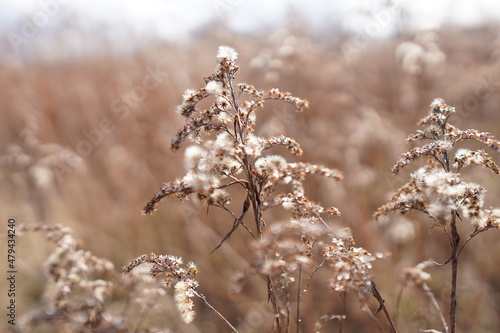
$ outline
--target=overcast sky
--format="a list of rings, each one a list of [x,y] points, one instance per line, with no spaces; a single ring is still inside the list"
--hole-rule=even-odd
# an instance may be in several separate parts
[[[304,22],[314,29],[320,29],[326,25],[333,23],[353,33],[371,32],[378,37],[388,36],[403,25],[405,29],[430,29],[438,27],[444,23],[458,23],[469,27],[490,21],[500,21],[500,0],[421,0],[417,1],[405,0],[390,1],[372,0],[191,0],[8,0],[1,0],[0,5],[0,31],[7,43],[3,46],[9,48],[13,36],[23,36],[23,27],[30,23],[35,23],[40,30],[38,36],[42,36],[70,23],[82,27],[83,30],[96,31],[95,27],[123,27],[140,35],[146,35],[173,40],[188,40],[195,30],[207,23],[217,20],[224,20],[233,30],[246,32],[266,28],[277,28],[283,24],[290,9],[301,15]]]

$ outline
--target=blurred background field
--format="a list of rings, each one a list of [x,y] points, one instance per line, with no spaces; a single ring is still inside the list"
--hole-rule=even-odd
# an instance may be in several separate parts
[[[395,306],[401,286],[401,269],[431,258],[443,263],[450,255],[445,234],[432,228],[427,218],[414,213],[404,218],[396,216],[375,223],[371,214],[409,177],[409,169],[396,178],[389,170],[398,157],[410,147],[404,139],[417,129],[416,122],[427,113],[430,101],[439,96],[458,109],[452,123],[462,128],[474,128],[500,136],[500,29],[494,19],[481,24],[460,25],[455,22],[415,29],[404,21],[419,23],[419,16],[409,14],[404,5],[383,4],[376,8],[359,6],[365,21],[350,29],[336,22],[350,22],[346,16],[316,29],[306,21],[312,19],[290,5],[278,13],[283,20],[252,32],[232,28],[229,18],[242,10],[237,2],[220,2],[226,4],[215,19],[194,30],[184,31],[182,40],[135,32],[123,22],[119,29],[102,25],[79,27],[62,5],[39,34],[13,49],[11,31],[22,36],[22,19],[5,31],[0,68],[0,215],[2,222],[13,216],[18,223],[58,223],[71,227],[84,248],[113,262],[117,270],[140,254],[151,252],[180,256],[199,265],[200,292],[242,332],[268,331],[271,321],[264,280],[255,276],[239,295],[229,291],[234,273],[249,265],[248,234],[239,229],[215,254],[210,253],[233,223],[222,213],[172,199],[164,200],[153,216],[141,216],[140,211],[162,183],[184,175],[182,154],[170,151],[170,140],[183,123],[175,112],[185,90],[204,86],[203,77],[212,74],[218,45],[230,45],[238,51],[240,72],[235,81],[252,83],[260,90],[276,87],[308,100],[311,106],[305,113],[295,113],[281,104],[269,104],[257,117],[257,134],[264,136],[284,134],[297,140],[305,152],[301,160],[340,169],[346,177],[341,184],[312,177],[308,180],[310,197],[326,206],[337,206],[343,215],[334,222],[352,228],[356,244],[372,252],[388,253],[388,257],[375,262],[374,278],[389,310],[396,315],[400,333],[441,327],[425,296],[416,289],[405,288],[399,310]],[[459,284],[458,328],[460,332],[500,332],[499,234],[494,230],[473,241],[463,253]],[[18,317],[42,305],[46,280],[43,263],[53,248],[41,235],[29,234],[17,237],[18,291]],[[223,332],[228,330],[216,316],[200,302],[195,305],[197,316],[193,324],[182,324],[169,297],[163,298],[159,312],[152,313],[143,324],[169,328],[174,332]],[[313,278],[313,289],[303,297],[303,332],[311,332],[315,321],[324,313],[339,313],[341,306],[339,296],[327,292],[325,275]],[[349,295],[345,332],[377,332],[377,324],[360,306],[354,295]],[[500,181],[481,169],[466,170],[466,176],[488,188],[486,206],[500,206]],[[430,284],[447,313],[449,266],[432,268]],[[269,212],[268,223],[284,218],[280,212]],[[339,329],[334,320],[325,326],[325,332]],[[466,220],[461,226],[465,236],[470,229]],[[157,81],[144,81],[155,70]],[[5,249],[5,232],[1,233],[2,254]],[[121,307],[119,296],[109,306]],[[50,332],[52,328],[42,327],[35,332]],[[386,12],[395,17],[382,18]],[[373,312],[378,306],[369,302]],[[85,15],[75,17],[85,22]],[[384,319],[379,320],[388,332]],[[320,3],[313,10],[321,11]],[[7,327],[3,318],[0,327]]]

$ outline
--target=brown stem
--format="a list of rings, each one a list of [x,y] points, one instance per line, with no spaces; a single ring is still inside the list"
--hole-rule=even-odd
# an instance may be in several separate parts
[[[457,212],[454,210],[452,211],[451,232],[451,251],[452,273],[452,283],[450,297],[450,333],[456,333],[456,312],[457,302],[456,295],[458,272],[458,247],[460,240],[460,235],[459,235],[456,223]]]
[[[342,311],[341,313],[343,318],[347,317],[346,316],[346,291],[344,291],[340,294],[342,305]],[[339,323],[339,333],[342,333],[344,328],[345,320],[340,320]]]
[[[260,192],[257,186],[253,172],[251,163],[248,156],[244,150],[243,152],[243,163],[245,175],[246,175],[248,188],[247,189],[249,198],[253,209],[257,232],[259,238],[262,238],[262,227],[263,223],[262,216],[262,202],[260,196]],[[233,87],[231,74],[227,71],[226,75],[231,95],[232,104],[235,111],[234,128],[234,133],[236,138],[239,139],[241,144],[245,145],[247,139],[245,129],[247,122],[242,120],[240,111]],[[273,287],[271,275],[266,275],[267,280],[268,298],[272,304],[275,317],[275,322],[278,333],[284,332],[280,309],[275,291]]]
[[[425,281],[422,281],[421,287],[424,292],[430,300],[432,305],[436,311],[437,314],[443,326],[444,332],[445,333],[449,333],[449,331],[445,318],[437,301],[434,295],[434,294]]]
[[[275,316],[275,319],[276,331],[280,333],[284,332],[284,329],[282,324],[280,312],[276,294],[273,287],[272,282],[270,275],[267,275],[267,279],[268,297],[273,307],[273,311]]]
[[[194,294],[196,296],[207,305],[210,309],[211,310],[224,321],[227,326],[234,332],[238,333],[238,331],[223,315],[219,312],[209,303],[204,295],[199,293],[194,289],[191,289],[191,290]]]
[[[300,309],[302,286],[302,264],[300,264],[299,267],[298,289],[297,298],[296,324],[296,332],[299,333],[300,329],[300,321],[301,323],[300,314]]]
[[[371,291],[373,295],[379,303],[379,307],[375,313],[374,314],[375,316],[378,312],[383,311],[391,327],[393,333],[397,333],[397,330],[393,321],[385,305],[385,301],[376,287],[375,283],[371,280]]]

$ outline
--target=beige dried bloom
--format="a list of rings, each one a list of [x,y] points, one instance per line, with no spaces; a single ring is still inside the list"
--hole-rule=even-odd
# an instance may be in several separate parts
[[[398,212],[404,214],[412,210],[418,210],[427,213],[437,223],[443,225],[449,224],[452,218],[452,211],[456,211],[460,209],[465,217],[477,216],[482,206],[484,190],[480,185],[462,181],[458,174],[451,173],[440,169],[433,169],[421,168],[411,174],[411,181],[395,192],[391,198],[389,203],[380,207],[374,215],[377,218],[392,211]]]
[[[66,176],[74,171],[80,171],[84,170],[84,166],[83,159],[76,153],[70,149],[54,143],[43,143],[39,138],[39,123],[37,117],[31,116],[26,119],[25,127],[20,134],[21,142],[17,143],[10,143],[4,146],[0,155],[0,170],[7,175],[20,179],[23,182],[13,187],[23,192],[28,199],[35,212],[37,218],[41,221],[45,221],[47,217],[49,198],[53,196],[57,187],[57,183],[63,180]]]
[[[424,284],[431,280],[431,275],[424,270],[431,266],[435,266],[435,262],[432,260],[426,260],[413,267],[408,267],[403,270],[403,281],[407,284],[412,284],[415,286],[420,287]]]
[[[461,180],[459,172],[465,167],[479,165],[490,169],[494,174],[499,174],[500,168],[487,154],[484,150],[473,151],[465,148],[456,149],[456,144],[462,140],[471,139],[478,141],[498,151],[499,143],[488,133],[484,133],[473,130],[461,130],[448,123],[450,116],[455,113],[455,108],[448,105],[441,99],[435,99],[431,104],[430,113],[418,123],[426,128],[409,137],[409,141],[432,140],[431,142],[419,147],[414,148],[407,153],[394,165],[392,170],[397,173],[404,167],[418,158],[423,156],[427,157],[427,165],[411,174],[411,180],[392,195],[389,203],[380,207],[374,215],[377,218],[390,212],[394,211],[404,214],[412,210],[418,210],[426,213],[437,223],[441,225],[448,225],[453,221],[455,212],[460,212],[460,217],[469,218],[478,229],[485,215],[482,209],[485,191],[482,186]]]
[[[500,169],[498,165],[491,159],[484,150],[474,151],[468,150],[470,149],[461,148],[455,153],[454,162],[453,166],[459,171],[464,167],[471,166],[482,166],[487,168],[491,170],[496,175],[500,174]]]
[[[113,296],[120,283],[113,279],[114,267],[112,263],[104,259],[97,257],[90,252],[82,249],[77,241],[72,235],[72,229],[58,224],[54,225],[42,224],[19,225],[18,231],[22,233],[32,231],[45,233],[48,240],[56,244],[55,248],[46,260],[44,264],[47,274],[48,282],[45,288],[43,305],[36,309],[23,315],[19,321],[20,331],[29,331],[41,325],[48,324],[56,327],[62,323],[71,331],[105,331],[124,332],[129,329],[126,318],[115,314],[105,307]],[[109,276],[109,281],[103,278]]]
[[[149,274],[153,277],[163,274],[164,281],[167,286],[174,283],[174,298],[176,306],[184,322],[189,323],[194,319],[195,315],[193,308],[193,304],[192,297],[198,296],[196,289],[198,286],[196,279],[198,272],[196,265],[191,262],[184,266],[182,258],[169,255],[158,255],[151,253],[142,255],[133,260],[127,265],[122,268],[123,273],[130,273],[140,265],[148,263],[153,264],[152,268],[149,270]]]
[[[342,181],[342,174],[336,170],[308,163],[290,163],[282,156],[268,154],[268,150],[280,146],[287,148],[293,155],[300,156],[302,151],[298,143],[291,138],[284,136],[263,138],[256,135],[254,129],[258,112],[268,100],[279,100],[293,105],[298,112],[308,107],[308,102],[275,88],[268,91],[260,91],[252,85],[244,83],[234,84],[234,75],[240,70],[235,64],[237,52],[228,46],[220,46],[217,56],[218,62],[216,73],[205,78],[206,87],[195,90],[187,90],[178,111],[186,120],[186,125],[180,130],[172,141],[172,150],[180,150],[185,141],[189,140],[197,144],[186,149],[185,156],[186,175],[172,182],[165,183],[144,208],[143,213],[148,214],[156,210],[157,204],[166,196],[174,196],[180,199],[191,198],[197,202],[201,201],[224,210],[234,218],[233,228],[223,237],[221,244],[241,225],[251,232],[244,222],[244,218],[249,209],[253,210],[256,233],[261,234],[264,225],[263,210],[277,205],[292,206],[292,215],[296,218],[313,216],[319,218],[321,214],[340,215],[339,211],[333,207],[326,209],[311,201],[305,196],[303,183],[306,175],[318,175]],[[247,196],[241,204],[241,214],[229,208],[229,203],[234,204],[228,188],[239,187]],[[213,99],[213,105],[202,109],[197,109],[198,103],[209,98]],[[284,189],[284,193],[273,194],[278,188]],[[202,133],[209,136],[201,140]]]
[[[161,273],[164,273],[165,282],[168,284],[172,281],[178,281],[197,276],[197,269],[193,262],[189,262],[184,268],[182,258],[169,255],[157,255],[152,252],[140,256],[131,261],[128,265],[121,268],[124,273],[129,273],[136,267],[143,264],[148,263],[154,264],[150,271],[150,275],[154,277]]]
[[[452,162],[456,163],[457,171],[464,166],[471,165],[479,165],[483,164],[494,172],[498,174],[498,167],[488,156],[484,151],[470,152],[464,157],[464,150],[458,150],[454,162],[452,159],[452,151],[457,143],[463,140],[476,140],[500,153],[500,145],[499,141],[495,140],[491,134],[470,129],[464,130],[459,129],[448,123],[450,116],[455,113],[455,108],[446,104],[443,99],[439,98],[433,101],[428,115],[417,123],[421,126],[425,126],[424,130],[420,130],[408,137],[408,141],[413,142],[424,140],[431,140],[433,141],[420,147],[416,147],[409,152],[405,153],[399,161],[392,168],[393,172],[397,173],[404,167],[419,157],[426,156],[433,159],[441,165],[446,171],[451,171]]]
[[[290,104],[297,111],[302,111],[308,107],[308,102],[275,88],[267,91],[262,91],[247,83],[234,83],[235,76],[239,69],[236,65],[237,53],[232,47],[220,46],[217,56],[218,63],[214,74],[204,78],[205,86],[197,90],[187,90],[178,111],[186,122],[173,139],[171,147],[175,151],[181,150],[188,140],[195,143],[185,150],[186,175],[164,185],[144,207],[143,214],[152,213],[163,198],[173,196],[179,199],[190,198],[197,202],[202,202],[228,213],[232,221],[232,227],[222,238],[215,251],[241,226],[260,242],[254,243],[253,252],[258,258],[251,268],[254,273],[262,275],[267,279],[267,287],[274,314],[276,327],[280,332],[289,327],[290,319],[286,297],[290,286],[296,282],[297,274],[301,267],[309,265],[313,240],[320,236],[319,231],[327,225],[324,217],[341,215],[336,207],[326,208],[306,197],[304,183],[308,175],[322,176],[338,181],[343,179],[341,172],[324,166],[301,162],[290,163],[284,156],[273,154],[269,151],[276,147],[282,147],[295,156],[300,156],[303,152],[295,140],[284,135],[266,138],[257,135],[255,129],[258,114],[270,100],[280,101]],[[174,259],[151,254],[138,257],[123,269],[127,272],[144,262],[155,263],[151,273],[165,272],[176,281],[175,299],[180,312],[186,322],[193,320],[191,293],[199,297],[193,285],[186,286],[188,279],[176,270],[182,265]],[[290,209],[294,221],[283,224],[267,224],[264,215],[265,210],[278,205]],[[248,216],[253,217],[254,229],[246,224]],[[235,203],[234,197],[241,201]],[[237,195],[238,191],[243,197]]]
[[[375,256],[364,249],[355,246],[351,233],[349,229],[345,229],[342,237],[337,236],[332,238],[330,244],[327,245],[323,251],[323,255],[328,265],[332,270],[332,277],[330,280],[330,287],[337,292],[344,292],[348,290],[353,290],[359,295],[361,299],[365,299],[368,292],[371,292],[372,284],[372,266],[372,262],[382,255]]]
[[[429,113],[418,124],[425,128],[408,137],[408,142],[415,142],[426,140],[430,142],[412,149],[401,157],[391,169],[396,175],[404,167],[421,157],[425,157],[427,162],[425,166],[412,173],[410,181],[395,192],[388,203],[378,208],[374,215],[375,219],[392,212],[407,213],[412,210],[418,210],[428,215],[434,223],[442,228],[447,236],[452,251],[444,264],[451,263],[451,281],[449,322],[451,327],[451,332],[455,332],[456,324],[457,301],[456,297],[459,257],[464,247],[469,241],[480,233],[499,226],[499,210],[483,210],[485,189],[477,184],[463,181],[459,173],[464,167],[480,165],[489,169],[495,174],[499,174],[500,168],[483,150],[472,151],[468,149],[457,149],[457,144],[464,140],[474,140],[500,153],[500,142],[494,139],[491,134],[472,129],[462,130],[449,123],[450,118],[455,112],[455,108],[447,105],[443,99],[438,98],[433,101]],[[426,281],[430,276],[419,266],[405,270],[405,279],[420,287],[430,299],[440,318],[446,333],[448,328],[439,306]],[[474,230],[462,245],[459,222],[466,218],[474,225]]]
[[[213,95],[220,95],[223,91],[223,87],[221,82],[213,81],[209,81],[206,85],[205,90],[208,94]]]
[[[227,59],[233,61],[237,60],[238,54],[235,49],[232,48],[228,46],[220,46],[218,50],[217,57],[220,60]]]
[[[259,274],[276,274],[272,271],[279,269],[281,275],[281,271],[294,272],[298,269],[299,265],[311,263],[313,242],[327,231],[325,225],[312,223],[310,220],[302,219],[281,223],[275,223],[268,228],[261,239],[253,243],[252,248],[258,260],[253,264]]]
[[[252,243],[252,251],[256,257],[246,272],[240,272],[235,278],[233,290],[241,291],[241,285],[252,273],[270,277],[270,282],[275,293],[277,307],[283,310],[279,313],[281,320],[286,320],[284,313],[289,307],[289,296],[294,285],[298,283],[299,289],[303,274],[313,279],[314,272],[321,268],[327,270],[331,276],[329,284],[333,292],[355,291],[364,301],[371,290],[371,262],[380,256],[374,256],[364,249],[354,246],[354,242],[349,229],[335,229],[320,222],[316,217],[295,219],[285,222],[273,224],[263,232],[261,239]]]
[[[174,290],[174,297],[176,306],[184,322],[188,323],[192,322],[195,316],[195,313],[193,309],[194,304],[192,299],[195,295],[193,291],[197,284],[194,280],[190,279],[178,281],[175,285]]]
[[[255,163],[255,170],[259,173],[264,176],[274,175],[277,179],[280,173],[287,167],[287,162],[285,158],[279,155],[269,155],[258,159]]]
[[[239,292],[242,288],[241,286],[249,276],[256,274],[268,277],[273,291],[274,301],[279,310],[278,315],[281,322],[286,322],[287,318],[286,311],[290,308],[289,297],[296,284],[300,284],[304,274],[312,275],[313,270],[323,266],[318,261],[335,260],[330,257],[317,258],[318,254],[327,256],[329,245],[326,239],[330,238],[343,237],[345,232],[335,232],[330,228],[314,219],[302,218],[270,225],[262,234],[262,238],[253,242],[251,248],[256,258],[245,272],[240,272],[235,278],[232,289]]]
[[[500,229],[500,209],[496,209],[488,209],[481,211],[473,221],[476,228],[476,232],[481,232],[490,229]]]

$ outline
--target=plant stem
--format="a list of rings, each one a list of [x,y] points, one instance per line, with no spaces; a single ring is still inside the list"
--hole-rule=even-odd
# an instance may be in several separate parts
[[[438,316],[443,326],[444,332],[445,333],[449,333],[449,330],[445,319],[442,311],[432,291],[429,287],[425,281],[423,281],[421,287],[424,292],[430,300],[432,304],[435,309]]]
[[[191,289],[197,297],[203,301],[207,306],[221,318],[234,332],[238,333],[238,331],[223,315],[219,312],[207,301],[205,296],[197,292],[196,290],[192,289]]]
[[[296,332],[299,333],[300,327],[300,321],[301,323],[300,314],[300,310],[302,282],[302,264],[300,264],[299,267],[298,289],[297,299],[296,326]]]
[[[451,232],[451,245],[452,279],[452,283],[450,297],[450,333],[456,333],[456,310],[457,304],[456,295],[458,272],[458,247],[460,240],[460,235],[459,235],[456,223],[457,212],[454,210],[452,211]]]
[[[384,313],[390,325],[393,332],[396,333],[398,332],[392,319],[385,305],[385,301],[376,287],[375,282],[371,280],[371,290],[373,295],[379,303],[379,308],[375,313],[375,314],[382,310]]]

